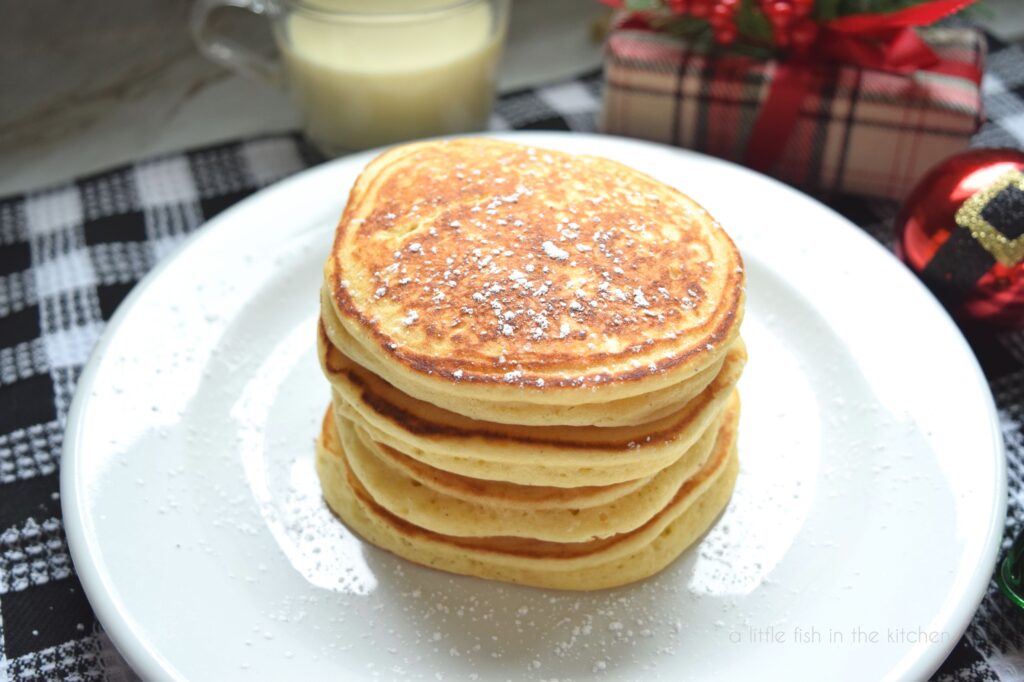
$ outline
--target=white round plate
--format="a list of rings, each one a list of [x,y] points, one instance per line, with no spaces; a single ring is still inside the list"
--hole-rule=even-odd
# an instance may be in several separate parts
[[[846,679],[921,678],[936,670],[967,625],[988,584],[1003,526],[1006,486],[1002,443],[991,395],[972,353],[945,312],[909,272],[861,230],[809,197],[733,164],[654,144],[583,134],[508,133],[502,139],[618,159],[688,192],[724,224],[743,251],[748,274],[748,308],[743,330],[751,358],[742,382],[741,475],[730,505],[710,531],[662,574],[633,586],[587,594],[521,588],[424,569],[363,543],[331,515],[322,503],[313,466],[313,440],[330,393],[315,359],[314,342],[321,268],[350,185],[373,153],[355,155],[309,170],[250,197],[212,221],[139,285],[116,313],[81,379],[68,421],[62,476],[64,521],[76,569],[102,625],[132,666],[149,679],[677,680],[685,679]]]

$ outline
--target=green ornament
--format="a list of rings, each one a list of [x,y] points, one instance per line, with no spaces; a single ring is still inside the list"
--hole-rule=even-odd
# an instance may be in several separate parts
[[[999,567],[997,574],[997,581],[1004,595],[1018,607],[1024,608],[1024,531],[1016,536],[1013,543]]]

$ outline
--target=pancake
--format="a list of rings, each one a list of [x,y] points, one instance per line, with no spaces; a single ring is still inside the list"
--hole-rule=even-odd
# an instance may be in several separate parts
[[[477,138],[413,143],[389,149],[366,166],[351,191],[324,269],[317,337],[319,362],[333,389],[316,446],[316,468],[326,503],[352,530],[369,542],[420,564],[466,575],[541,587],[589,591],[626,584],[662,570],[711,525],[730,499],[739,469],[736,447],[739,412],[738,382],[748,354],[739,332],[745,303],[745,273],[737,247],[704,209],[680,192],[614,161]]]
[[[400,470],[389,466],[378,454],[374,443],[350,421],[341,417],[336,424],[349,470],[374,501],[389,512],[419,527],[443,534],[464,537],[506,536],[531,538],[556,542],[582,542],[624,533],[640,527],[668,504],[683,483],[694,475],[706,462],[716,438],[719,424],[715,424],[678,460],[655,475],[644,485],[624,496],[605,504],[588,508],[579,508],[570,500],[560,509],[529,510],[485,505],[451,496],[423,485]],[[734,391],[730,406],[717,421],[735,421],[738,416],[738,402]]]
[[[724,407],[746,361],[746,348],[739,339],[731,348],[718,375],[705,390],[667,416],[650,423],[631,427],[534,427],[481,422],[411,398],[336,352],[320,356],[334,388],[334,405],[338,414],[354,421],[375,440],[429,466],[473,478],[534,486],[575,487],[612,485],[655,474],[679,458],[692,447]]]
[[[648,176],[612,161],[477,138],[410,144],[390,149],[368,165],[353,187],[325,268],[326,327],[334,346],[408,395],[479,420],[525,424],[560,424],[567,413],[549,406],[604,405],[682,385],[718,362],[737,337],[744,299],[742,262],[735,246],[714,220],[694,201]],[[628,419],[643,421],[665,407],[653,400],[646,415],[634,411]],[[590,419],[615,413],[592,409]]]
[[[480,505],[505,509],[535,510],[562,509],[571,506],[580,510],[607,504],[628,495],[649,482],[653,476],[646,477],[606,486],[583,486],[572,488],[562,488],[551,486],[534,486],[472,478],[434,468],[380,443],[373,443],[374,454],[403,475],[436,492],[458,499]]]
[[[728,502],[738,471],[735,419],[723,420],[710,456],[702,468],[681,486],[669,503],[644,524],[630,532],[587,542],[565,543],[501,536],[482,538],[463,538],[427,531],[396,516],[377,503],[350,471],[333,419],[325,418],[317,447],[317,469],[328,505],[357,533],[374,544],[417,563],[457,573],[534,586],[574,590],[597,590],[629,583],[659,572],[707,529]]]
[[[547,405],[539,412],[536,404],[520,401],[506,401],[499,404],[462,395],[433,394],[430,398],[439,407],[465,415],[470,414],[481,420],[490,418],[499,423],[542,426],[555,425],[614,427],[642,424],[665,416],[701,392],[719,372],[724,361],[724,354],[718,359],[688,379],[652,392],[602,403],[581,402],[567,405]],[[371,355],[364,352],[339,323],[324,287],[321,305],[322,315],[318,330],[321,356],[339,353],[352,355],[350,359],[376,375],[388,376],[388,368]]]

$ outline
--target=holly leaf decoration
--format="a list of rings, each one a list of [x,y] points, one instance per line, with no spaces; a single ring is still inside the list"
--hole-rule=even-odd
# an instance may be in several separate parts
[[[755,43],[771,43],[773,34],[771,23],[757,8],[758,4],[757,0],[743,0],[736,17],[736,27],[739,34],[751,40]]]
[[[708,25],[706,21],[688,16],[675,16],[670,18],[666,17],[652,19],[652,26],[660,31],[673,35],[692,38],[704,33],[708,32]]]
[[[627,9],[634,11],[649,11],[662,8],[663,5],[661,0],[626,0],[625,5]]]
[[[835,18],[840,15],[840,11],[844,0],[816,0],[814,10],[814,16],[816,21],[821,22],[825,22]]]

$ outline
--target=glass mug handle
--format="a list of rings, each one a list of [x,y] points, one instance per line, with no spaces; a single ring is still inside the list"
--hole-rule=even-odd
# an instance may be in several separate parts
[[[210,16],[214,10],[223,7],[233,7],[243,9],[258,15],[265,15],[270,13],[267,3],[260,0],[194,0],[190,17],[190,28],[193,39],[201,53],[212,61],[228,68],[244,76],[280,87],[284,85],[283,73],[279,63],[230,38],[209,30],[208,26]]]

